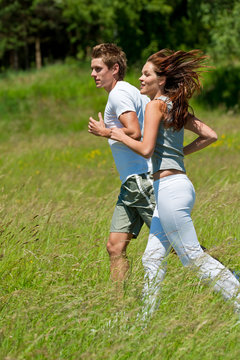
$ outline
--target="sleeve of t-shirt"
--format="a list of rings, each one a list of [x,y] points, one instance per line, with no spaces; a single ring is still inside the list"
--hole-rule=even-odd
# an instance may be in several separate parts
[[[110,94],[110,100],[112,107],[114,110],[117,117],[118,119],[119,117],[119,116],[125,112],[129,111],[133,111],[136,112],[135,104],[134,103],[133,98],[130,92],[124,89],[115,89],[117,90],[113,92],[115,93]]]

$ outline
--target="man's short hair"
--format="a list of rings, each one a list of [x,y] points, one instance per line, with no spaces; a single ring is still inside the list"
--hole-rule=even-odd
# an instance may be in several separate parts
[[[97,45],[93,48],[92,53],[92,58],[101,58],[105,65],[110,69],[117,63],[119,66],[119,79],[117,80],[123,80],[126,72],[127,64],[126,54],[122,51],[122,49],[116,45],[111,43],[104,43]]]

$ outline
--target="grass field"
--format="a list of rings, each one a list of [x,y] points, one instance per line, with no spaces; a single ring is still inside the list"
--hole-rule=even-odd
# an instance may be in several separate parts
[[[33,359],[115,360],[120,359],[163,360],[238,359],[240,355],[240,327],[234,326],[237,319],[232,310],[232,306],[199,282],[195,276],[181,266],[177,257],[173,253],[169,257],[168,272],[164,283],[160,307],[146,328],[142,329],[136,317],[141,305],[141,292],[143,281],[141,257],[147,242],[148,229],[144,227],[138,239],[129,245],[130,275],[124,286],[124,296],[119,296],[109,278],[109,261],[105,247],[112,213],[120,185],[107,141],[88,134],[87,127],[88,117],[104,110],[106,95],[104,91],[95,89],[88,66],[58,64],[39,71],[19,74],[6,74],[0,80],[0,243],[0,311],[0,360]],[[240,115],[227,114],[221,109],[207,111],[196,106],[196,114],[216,130],[220,139],[207,149],[186,158],[186,168],[196,190],[197,197],[193,218],[200,241],[209,251],[232,269],[240,270],[240,229],[239,225],[240,175]],[[128,74],[127,80],[136,84],[136,74]],[[186,133],[186,143],[192,139],[191,134]]]

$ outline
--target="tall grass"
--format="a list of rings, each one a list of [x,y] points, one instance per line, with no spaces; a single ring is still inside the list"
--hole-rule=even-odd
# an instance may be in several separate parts
[[[90,77],[90,69],[84,64],[76,63],[66,66],[60,64],[38,71],[33,71],[27,75],[24,73],[17,74],[11,73],[1,82],[0,97],[1,128],[0,135],[1,138],[7,138],[9,133],[28,133],[29,135],[44,134],[54,134],[55,132],[78,131],[86,127],[86,121],[83,120],[89,116],[89,108],[93,113],[104,107],[103,106],[106,96],[103,90],[97,93],[94,83]]]
[[[113,283],[109,279],[109,261],[105,247],[112,213],[118,193],[120,182],[106,141],[87,133],[88,117],[104,109],[106,98],[104,91],[96,90],[87,67],[74,65],[68,66],[59,64],[36,72],[10,75],[0,80],[1,138],[0,149],[0,210],[1,214],[0,229],[0,307],[1,311],[0,330],[0,359],[10,360],[21,359],[93,359],[192,359],[238,359],[240,354],[239,327],[234,326],[237,320],[232,310],[232,306],[199,282],[195,276],[181,266],[177,257],[173,254],[169,255],[168,270],[162,291],[160,307],[146,327],[142,328],[136,317],[141,306],[141,292],[143,280],[141,257],[146,245],[148,230],[145,226],[138,239],[131,241],[128,253],[131,269],[122,294],[118,294]],[[198,194],[193,216],[200,242],[208,248],[209,252],[233,269],[240,270],[239,243],[240,239],[239,218],[240,133],[239,116],[221,114],[220,109],[209,112],[197,107],[196,113],[217,131],[220,140],[207,149],[186,158],[186,168]],[[130,81],[136,79],[133,72],[127,76]],[[186,134],[186,142],[192,139],[192,134]]]

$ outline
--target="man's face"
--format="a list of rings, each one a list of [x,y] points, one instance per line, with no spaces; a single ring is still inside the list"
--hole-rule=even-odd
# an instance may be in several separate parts
[[[101,58],[93,58],[91,62],[91,66],[92,70],[91,75],[94,78],[96,85],[97,88],[103,88],[107,91],[110,92],[111,90],[114,86],[116,82],[114,76],[115,70],[114,72],[114,67],[111,69],[108,68],[106,64],[105,65]]]

